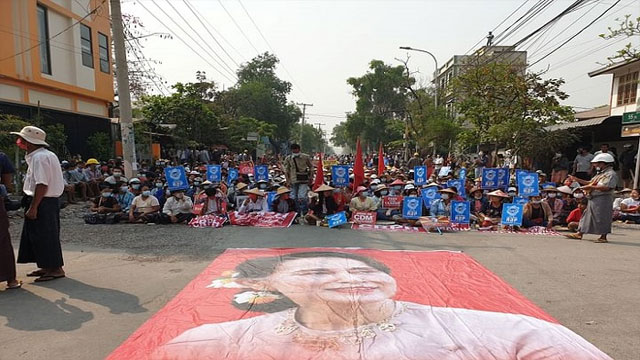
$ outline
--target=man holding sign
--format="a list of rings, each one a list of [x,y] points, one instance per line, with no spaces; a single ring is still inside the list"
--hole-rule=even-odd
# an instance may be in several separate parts
[[[307,212],[307,195],[312,178],[313,165],[310,156],[301,152],[300,145],[293,143],[290,147],[292,154],[286,157],[284,163],[284,167],[287,186],[291,191],[291,197],[297,202],[299,211],[303,214]]]

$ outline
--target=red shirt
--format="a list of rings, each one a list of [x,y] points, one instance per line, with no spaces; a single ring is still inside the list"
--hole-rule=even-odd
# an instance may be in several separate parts
[[[567,223],[574,222],[579,222],[582,216],[582,210],[578,207],[572,211],[566,219]]]

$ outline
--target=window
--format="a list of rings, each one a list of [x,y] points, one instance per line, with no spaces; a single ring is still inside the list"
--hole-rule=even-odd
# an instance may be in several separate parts
[[[37,6],[37,12],[39,36],[40,69],[41,73],[52,75],[51,69],[49,39],[48,22],[47,9],[41,6]]]
[[[87,26],[83,24],[80,24],[81,36],[82,61],[82,65],[92,68],[94,67],[93,62],[92,42],[91,33],[91,29]]]
[[[109,56],[109,44],[108,37],[102,33],[98,33],[98,38],[100,66],[100,70],[105,73],[110,73]]]
[[[635,72],[619,77],[619,81],[617,99],[617,106],[621,106],[636,103],[637,92],[638,82],[638,76],[639,72]]]

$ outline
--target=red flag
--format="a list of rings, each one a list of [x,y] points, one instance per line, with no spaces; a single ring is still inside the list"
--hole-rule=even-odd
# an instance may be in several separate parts
[[[380,142],[378,158],[378,166],[377,173],[378,177],[382,176],[383,174],[385,169],[384,160],[383,146],[381,142]]]
[[[358,137],[356,147],[356,155],[354,163],[354,170],[353,168],[354,180],[353,189],[355,189],[359,186],[364,183],[364,168],[362,156],[362,151],[360,141]]]
[[[320,153],[318,162],[316,166],[316,173],[313,188],[314,191],[323,184],[324,184],[323,163],[322,161],[323,155],[324,154]]]

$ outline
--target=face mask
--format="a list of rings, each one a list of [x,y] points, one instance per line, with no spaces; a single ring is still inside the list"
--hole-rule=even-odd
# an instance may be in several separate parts
[[[445,193],[443,193],[442,195],[441,193],[441,198],[445,200],[448,199],[449,199],[450,195]]]
[[[384,190],[380,192],[381,197],[382,196],[386,196],[388,195],[388,191]]]
[[[558,195],[555,193],[550,193],[546,196],[548,196],[548,198],[554,198]]]
[[[478,200],[480,200],[484,197],[482,195],[478,194],[479,195],[475,195],[474,198]]]
[[[516,193],[514,192],[508,192],[508,194],[511,198],[512,197],[516,196]]]
[[[596,169],[595,167],[596,171],[600,172],[602,170],[601,167],[596,167]]]
[[[120,190],[122,193],[126,193],[128,191],[128,187],[124,186],[120,188]]]
[[[148,190],[146,190],[142,192],[142,196],[147,197],[151,195],[151,192]]]
[[[134,184],[130,186],[132,187],[132,188],[136,190],[140,189],[140,185],[138,184]]]
[[[579,199],[584,197],[584,194],[582,193],[577,193],[573,194],[574,198],[578,198]]]
[[[162,188],[163,187],[163,183],[157,183],[155,184],[157,188]]]
[[[539,204],[543,201],[539,200],[531,200],[531,203],[534,204]]]
[[[102,195],[104,198],[108,198],[112,196],[112,193],[110,192],[103,192]]]
[[[334,188],[333,193],[336,194],[340,193],[341,190],[339,189],[335,189]]]
[[[258,188],[261,190],[263,190],[267,188],[269,186],[266,184],[259,184]]]
[[[401,187],[399,186],[394,186],[392,189],[395,191],[400,191],[401,189]]]
[[[113,176],[117,178],[121,176],[123,174],[119,172],[113,172]]]
[[[196,186],[199,186],[200,184],[200,182],[194,182],[195,187]]]
[[[171,194],[170,190],[167,189],[165,192],[166,196],[170,196]]]
[[[174,196],[176,199],[182,199],[184,196],[184,194],[182,193],[175,193]]]
[[[25,142],[21,139],[23,138],[19,138],[16,140],[16,144],[18,147],[19,148],[26,151],[27,150],[27,146]]]
[[[417,193],[413,192],[412,192],[407,195],[411,197],[416,197],[417,195]]]
[[[359,196],[364,197],[368,197],[369,195],[370,194],[366,191],[362,191],[364,192],[361,192]]]

